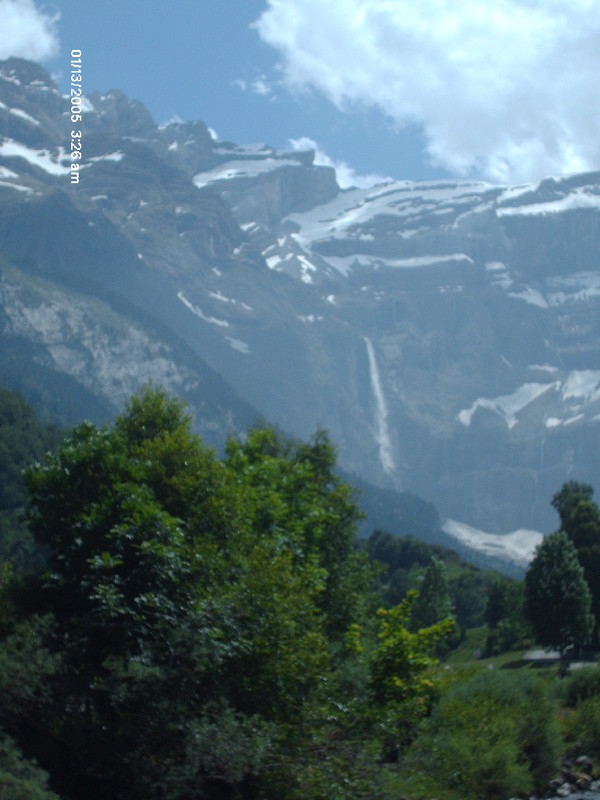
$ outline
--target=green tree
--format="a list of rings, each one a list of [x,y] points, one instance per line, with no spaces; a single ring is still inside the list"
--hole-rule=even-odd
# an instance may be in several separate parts
[[[525,598],[524,611],[531,624],[536,639],[544,646],[557,648],[563,656],[569,646],[579,647],[588,641],[593,628],[593,618],[590,612],[591,598],[575,548],[565,533],[557,532],[546,537],[536,550],[536,554],[525,576]]]
[[[486,655],[495,655],[524,645],[531,633],[523,612],[524,596],[524,582],[506,579],[496,579],[489,589],[485,617],[489,629],[485,649]]]
[[[581,502],[591,501],[593,494],[593,489],[591,485],[574,481],[569,481],[564,483],[560,490],[554,494],[551,503],[559,515],[561,523],[561,529],[573,539],[576,547],[578,547],[576,526],[572,517],[573,513]]]
[[[444,563],[439,559],[432,557],[425,571],[418,590],[418,595],[412,608],[410,619],[410,626],[412,630],[417,630],[430,627],[436,623],[452,616],[452,604],[448,592],[448,580],[447,573]]]
[[[125,411],[111,426],[78,425],[58,450],[27,470],[28,522],[36,542],[49,554],[43,571],[32,574],[19,592],[12,577],[3,580],[19,610],[2,621],[9,634],[0,645],[0,722],[26,754],[34,753],[60,793],[71,798],[159,799],[253,797],[259,790],[273,797],[289,795],[289,782],[297,762],[310,771],[310,752],[349,689],[334,676],[346,656],[346,634],[369,610],[368,592],[374,573],[365,556],[354,549],[358,511],[352,490],[335,475],[335,452],[326,435],[320,431],[307,443],[289,441],[267,427],[251,431],[244,442],[230,441],[224,461],[191,432],[191,420],[181,402],[150,386],[131,399]],[[343,723],[344,736],[360,755],[365,744],[352,733],[356,725]],[[25,658],[35,667],[26,681],[19,679]],[[340,776],[347,750],[340,745],[335,774]],[[37,612],[18,626],[14,621]]]
[[[592,596],[592,604],[591,609],[595,619],[593,641],[597,646],[599,641],[600,611],[600,507],[592,500],[593,492],[592,486],[571,481],[564,484],[560,491],[553,496],[552,504],[559,514],[561,522],[561,529],[572,541],[576,549],[579,560],[584,570],[584,575]]]
[[[0,800],[61,800],[58,796],[48,789],[48,775],[35,764],[24,758],[20,750],[11,739],[0,732]]]
[[[325,628],[330,636],[341,638],[359,613],[366,593],[371,587],[375,574],[367,559],[355,549],[358,522],[362,515],[356,503],[355,492],[335,474],[336,452],[326,433],[319,429],[307,444],[285,438],[270,428],[256,428],[250,431],[245,441],[230,440],[227,446],[225,465],[233,474],[238,487],[244,487],[247,521],[257,534],[271,537],[293,554],[295,568],[300,570],[317,567],[322,571],[323,584],[319,605],[323,612]]]
[[[387,758],[391,757],[414,736],[417,722],[429,713],[436,693],[436,686],[433,679],[434,669],[438,663],[434,655],[436,647],[455,631],[455,621],[450,617],[413,633],[409,628],[409,621],[419,593],[410,591],[405,599],[397,606],[389,610],[381,609],[377,612],[379,619],[378,643],[369,658],[370,692],[376,708],[380,709],[384,727],[388,727]]]

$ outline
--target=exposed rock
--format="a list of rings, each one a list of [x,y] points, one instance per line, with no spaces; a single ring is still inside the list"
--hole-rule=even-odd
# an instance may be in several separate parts
[[[0,64],[0,249],[19,270],[18,286],[46,281],[61,292],[67,306],[79,307],[71,292],[98,300],[157,343],[168,340],[173,368],[184,385],[190,357],[210,369],[263,415],[296,435],[309,436],[319,424],[329,429],[346,471],[426,497],[447,517],[495,534],[520,529],[550,530],[557,524],[549,499],[566,479],[594,480],[600,443],[600,172],[544,181],[537,186],[501,187],[472,181],[402,182],[340,192],[332,169],[313,165],[314,153],[283,153],[270,148],[215,141],[202,121],[157,127],[145,108],[116,90],[87,97],[82,124],[83,150],[79,184],[71,185],[69,106],[43,69],[12,58]],[[100,389],[96,359],[54,361],[55,369],[119,403],[124,389],[107,374]],[[98,343],[113,341],[98,320]],[[3,346],[9,347],[15,332],[9,327],[3,331]],[[49,346],[31,338],[33,349]]]

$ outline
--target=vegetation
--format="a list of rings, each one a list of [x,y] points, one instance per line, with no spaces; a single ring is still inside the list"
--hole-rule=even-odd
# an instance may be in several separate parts
[[[568,481],[553,497],[552,504],[557,511],[561,521],[561,529],[572,542],[584,572],[584,577],[591,594],[591,611],[595,620],[593,635],[593,642],[597,648],[599,641],[600,603],[600,509],[592,499],[593,491],[591,485]]]
[[[0,388],[0,560],[9,558],[23,568],[34,560],[36,555],[26,528],[22,521],[26,493],[22,477],[23,470],[36,460],[40,459],[49,450],[57,446],[63,437],[55,426],[41,424],[36,419],[32,410],[18,394],[5,389]]]
[[[377,530],[359,546],[355,539],[361,516],[354,491],[337,475],[334,448],[321,430],[308,443],[289,440],[267,427],[255,427],[242,439],[231,439],[221,459],[194,434],[184,405],[150,386],[134,397],[111,426],[78,425],[51,454],[35,451],[25,475],[27,528],[12,529],[13,549],[5,548],[0,587],[0,797],[9,800],[157,799],[318,800],[325,798],[500,798],[543,790],[567,751],[599,758],[600,682],[594,670],[559,681],[556,672],[536,676],[525,669],[492,671],[469,656],[440,666],[437,660],[479,628],[489,654],[523,643],[530,634],[522,612],[525,607],[540,643],[546,644],[535,602],[551,609],[555,628],[563,632],[560,647],[583,640],[590,600],[576,547],[566,531],[546,538],[523,584],[475,569],[444,548]],[[581,551],[596,544],[581,532],[590,519],[590,495],[574,503],[571,490],[560,501]],[[26,535],[37,558],[17,561],[13,545]]]
[[[557,648],[562,655],[570,647],[578,648],[588,642],[593,626],[593,618],[590,612],[591,596],[574,546],[564,533],[559,531],[548,536],[537,549],[536,554],[525,577],[525,613],[531,622],[537,640],[541,645]]]

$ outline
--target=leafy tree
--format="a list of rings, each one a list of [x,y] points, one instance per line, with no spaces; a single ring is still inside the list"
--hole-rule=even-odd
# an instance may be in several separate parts
[[[417,630],[430,627],[436,623],[452,616],[452,606],[448,591],[448,581],[446,568],[441,560],[432,558],[426,569],[418,591],[418,595],[412,608],[410,619],[410,626],[412,630]]]
[[[523,610],[524,598],[524,582],[504,579],[498,579],[490,586],[485,614],[485,620],[489,629],[485,649],[486,655],[495,655],[523,645],[531,635]]]
[[[506,615],[506,582],[497,578],[489,589],[487,603],[485,613],[485,622],[491,628],[495,628]]]
[[[48,789],[48,775],[34,763],[24,758],[22,753],[10,737],[3,735],[0,730],[0,799],[5,800],[61,800],[58,796]]]
[[[335,453],[326,435],[320,431],[307,443],[289,441],[267,427],[251,431],[244,442],[230,441],[223,461],[194,434],[184,405],[150,386],[132,400],[111,427],[79,424],[56,452],[27,470],[28,522],[36,542],[48,552],[45,569],[29,576],[26,592],[8,574],[3,593],[20,611],[1,620],[8,635],[0,645],[0,723],[22,748],[51,773],[54,788],[69,798],[146,798],[253,797],[260,788],[272,797],[287,796],[294,763],[309,765],[311,749],[330,723],[323,720],[349,696],[349,685],[337,677],[347,656],[346,634],[373,607],[368,594],[375,572],[365,556],[354,549],[358,512],[352,490],[335,475]],[[354,723],[344,723],[342,741],[352,741],[358,764],[369,762]],[[25,682],[17,676],[27,673],[23,658],[36,665]],[[343,746],[330,764],[348,761]]]
[[[565,533],[557,532],[546,537],[536,550],[536,554],[525,576],[525,614],[531,623],[535,637],[544,646],[557,648],[562,656],[569,646],[579,647],[589,640],[593,625],[593,618],[590,613],[591,597],[575,548]]]
[[[561,530],[566,533],[575,546],[579,560],[584,570],[584,575],[592,596],[592,604],[591,609],[595,619],[593,638],[595,645],[599,642],[600,610],[600,507],[592,500],[593,492],[592,486],[571,481],[564,484],[560,491],[554,495],[552,503],[561,518]]]
[[[573,524],[572,515],[576,509],[580,502],[590,501],[593,496],[593,489],[591,485],[574,481],[569,481],[564,483],[560,490],[553,495],[552,501],[552,505],[559,515],[561,522],[561,529],[572,538],[577,538],[577,533]],[[578,544],[575,540],[576,548]]]
[[[330,635],[341,637],[360,611],[359,607],[374,578],[374,570],[354,547],[358,521],[362,518],[353,490],[335,474],[336,452],[326,433],[319,429],[307,444],[286,439],[270,428],[254,428],[243,442],[232,440],[227,444],[225,465],[234,475],[238,486],[243,486],[249,502],[247,506],[248,523],[262,536],[269,535],[294,554],[294,563],[297,569],[305,569],[310,565],[322,569],[323,585],[319,604],[323,612],[326,630]]]
[[[418,592],[411,591],[399,605],[389,610],[381,609],[377,612],[380,622],[377,645],[370,659],[371,684],[376,702],[381,703],[393,702],[402,704],[419,716],[427,711],[430,705],[434,690],[434,685],[431,679],[431,669],[438,663],[432,654],[437,644],[452,633],[455,627],[455,621],[449,617],[415,633],[410,631],[408,627],[412,612],[418,597]]]

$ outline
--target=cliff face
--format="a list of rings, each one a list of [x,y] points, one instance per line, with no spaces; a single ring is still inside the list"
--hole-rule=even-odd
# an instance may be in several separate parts
[[[600,247],[600,174],[586,174],[533,186],[501,187],[473,182],[391,183],[367,189],[338,190],[333,169],[314,166],[312,153],[282,153],[265,146],[246,147],[214,140],[202,122],[156,126],[145,108],[115,91],[86,98],[82,123],[83,157],[79,185],[69,185],[71,124],[67,104],[44,71],[26,61],[0,62],[0,250],[5,259],[0,286],[4,364],[13,385],[23,381],[7,354],[18,347],[38,378],[81,387],[81,406],[95,402],[109,413],[141,382],[151,377],[190,400],[200,428],[217,443],[231,427],[241,429],[257,410],[287,430],[306,437],[319,424],[329,428],[345,468],[379,483],[425,495],[445,515],[493,532],[523,527],[552,528],[556,523],[548,501],[565,479],[595,480],[600,427]]]

